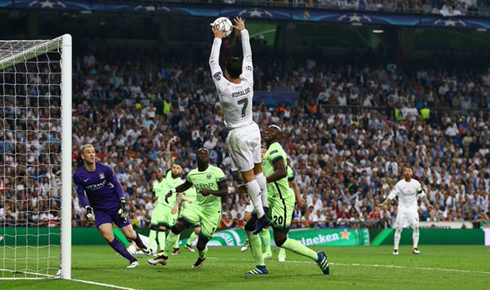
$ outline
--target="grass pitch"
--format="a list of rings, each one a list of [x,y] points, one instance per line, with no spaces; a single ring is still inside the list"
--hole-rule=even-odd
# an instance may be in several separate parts
[[[190,268],[197,258],[197,253],[189,253],[184,248],[179,256],[170,256],[168,266],[149,266],[146,261],[151,257],[139,257],[140,267],[136,269],[126,269],[127,262],[117,254],[108,246],[73,246],[73,262],[72,275],[74,279],[103,283],[121,287],[137,289],[294,289],[453,289],[488,289],[490,282],[490,247],[476,246],[428,246],[420,245],[421,255],[412,255],[410,247],[400,247],[400,256],[393,256],[391,246],[369,247],[341,247],[313,248],[317,251],[322,249],[326,251],[329,259],[331,272],[329,276],[323,275],[317,265],[310,260],[289,252],[285,263],[277,263],[277,253],[274,249],[274,258],[266,263],[270,274],[266,276],[244,276],[243,273],[253,268],[254,264],[250,251],[243,253],[237,248],[210,248],[203,268],[196,270]],[[100,289],[104,287],[79,282],[49,279],[32,281],[0,281],[0,289]]]

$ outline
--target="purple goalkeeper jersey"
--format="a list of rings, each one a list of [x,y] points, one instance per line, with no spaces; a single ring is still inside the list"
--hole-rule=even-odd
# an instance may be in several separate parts
[[[84,166],[80,167],[75,173],[73,177],[74,182],[77,186],[77,191],[80,203],[84,207],[89,205],[95,209],[93,210],[117,210],[120,206],[120,199],[124,197],[122,187],[117,178],[113,170],[109,167],[100,163],[96,163],[96,170],[93,172],[88,172]]]

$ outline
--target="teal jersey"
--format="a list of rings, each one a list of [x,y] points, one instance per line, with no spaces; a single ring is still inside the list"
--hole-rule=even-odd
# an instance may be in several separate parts
[[[192,187],[188,189],[188,190],[184,192],[184,196],[186,200],[191,201],[194,203],[197,197],[197,193],[195,188],[193,187]],[[184,204],[186,204],[185,202]]]
[[[277,142],[270,145],[262,160],[262,167],[264,175],[267,177],[273,174],[274,170],[274,164],[276,161],[280,162],[284,162],[284,167],[288,169],[287,162],[287,156],[284,150],[280,144]],[[272,183],[267,183],[267,189],[269,198],[274,199],[280,198],[281,199],[285,199],[292,198],[294,201],[294,194],[290,188],[288,182],[288,176],[287,176]],[[282,161],[277,161],[282,159]]]
[[[219,183],[226,181],[225,175],[223,171],[219,168],[215,166],[209,165],[205,171],[200,171],[196,169],[191,170],[187,176],[187,180],[192,183],[196,190],[197,194],[196,201],[196,205],[207,211],[221,211],[221,197],[213,195],[204,196],[199,193],[200,189],[217,190],[219,189]]]
[[[165,178],[160,182],[156,179],[153,183],[153,190],[154,194],[158,197],[156,204],[156,206],[164,206],[172,208],[175,204],[177,200],[177,195],[175,194],[168,198],[168,202],[169,203],[165,202],[165,197],[168,192],[172,189],[184,183],[184,181],[179,177],[173,178],[170,169],[167,173]]]

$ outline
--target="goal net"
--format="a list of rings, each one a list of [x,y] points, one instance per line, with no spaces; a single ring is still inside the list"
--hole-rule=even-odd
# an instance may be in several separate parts
[[[34,279],[52,277],[71,278],[71,91],[71,35],[65,35],[52,40],[18,40],[0,41],[0,279]]]

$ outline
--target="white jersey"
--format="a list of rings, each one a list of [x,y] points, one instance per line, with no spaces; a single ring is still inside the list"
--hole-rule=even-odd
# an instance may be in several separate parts
[[[242,30],[241,35],[243,52],[242,73],[240,76],[241,83],[237,84],[229,82],[223,75],[219,62],[219,56],[222,39],[214,38],[209,62],[211,70],[213,81],[217,89],[218,96],[222,107],[225,125],[229,130],[249,125],[253,122],[252,116],[253,94],[253,70],[252,55],[248,30]]]
[[[392,201],[396,196],[399,199],[398,204],[398,211],[412,211],[416,212],[418,206],[417,199],[422,198],[425,194],[421,187],[420,183],[416,180],[412,178],[410,182],[406,182],[405,179],[400,180],[395,186],[388,197]]]

